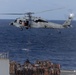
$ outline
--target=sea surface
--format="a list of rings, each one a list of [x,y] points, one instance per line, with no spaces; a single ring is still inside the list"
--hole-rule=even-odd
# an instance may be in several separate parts
[[[24,61],[28,58],[32,64],[34,62],[37,60],[49,60],[54,63],[58,63],[61,64],[61,69],[65,69],[74,70],[76,69],[76,21],[73,21],[72,23],[73,27],[66,29],[68,28],[64,29],[59,29],[61,30],[55,29],[33,29],[35,28],[29,29],[25,29],[25,27],[23,31],[22,31],[18,28],[9,25],[10,22],[14,20],[2,19],[4,20],[0,20],[0,52],[8,52],[9,54],[9,58],[10,60],[14,60],[22,64],[24,63]],[[52,20],[52,22],[64,24],[62,23],[65,21],[61,20]]]

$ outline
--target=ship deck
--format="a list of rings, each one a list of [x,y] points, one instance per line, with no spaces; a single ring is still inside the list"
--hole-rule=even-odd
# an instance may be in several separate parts
[[[61,70],[61,71],[60,75],[76,75],[76,71],[74,70]],[[9,75],[13,75],[15,74],[11,74]]]
[[[61,70],[61,71],[60,75],[76,75],[76,70]]]

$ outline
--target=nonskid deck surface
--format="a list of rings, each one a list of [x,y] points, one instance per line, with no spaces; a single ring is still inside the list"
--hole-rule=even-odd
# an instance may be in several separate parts
[[[61,71],[60,75],[76,75],[76,70],[61,70]]]

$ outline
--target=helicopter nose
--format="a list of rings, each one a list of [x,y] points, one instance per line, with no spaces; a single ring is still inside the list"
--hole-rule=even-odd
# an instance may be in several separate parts
[[[13,25],[13,23],[10,23],[10,25]]]

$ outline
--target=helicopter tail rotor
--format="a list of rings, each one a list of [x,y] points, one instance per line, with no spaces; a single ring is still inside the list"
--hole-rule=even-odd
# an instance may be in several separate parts
[[[74,13],[70,13],[69,18],[73,18],[74,17]]]

